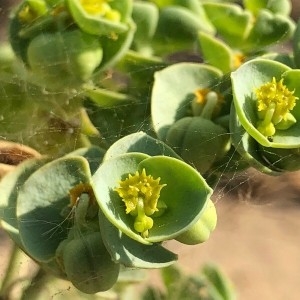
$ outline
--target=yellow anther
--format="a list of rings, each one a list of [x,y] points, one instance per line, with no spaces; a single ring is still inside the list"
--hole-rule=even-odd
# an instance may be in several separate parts
[[[257,124],[257,129],[264,135],[269,137],[275,134],[276,129],[287,129],[297,121],[291,116],[290,111],[295,107],[298,97],[294,96],[294,91],[290,91],[283,83],[283,79],[277,82],[274,76],[271,82],[266,83],[255,90],[257,101],[257,113],[259,120]]]
[[[141,173],[138,171],[133,175],[129,174],[127,178],[119,182],[119,186],[115,190],[119,195],[122,199],[125,204],[127,214],[131,213],[130,214],[135,217],[134,227],[136,231],[140,233],[144,237],[148,236],[148,230],[152,228],[153,224],[153,220],[149,216],[158,210],[157,205],[161,189],[167,184],[159,184],[160,178],[154,179],[151,175],[147,175],[144,168]]]

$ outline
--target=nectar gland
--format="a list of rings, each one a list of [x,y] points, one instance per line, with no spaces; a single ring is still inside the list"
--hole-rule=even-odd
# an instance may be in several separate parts
[[[141,234],[141,236],[145,238],[148,237],[149,231],[153,226],[153,220],[150,216],[159,211],[158,207],[162,206],[159,200],[161,189],[167,184],[159,184],[160,178],[154,179],[151,175],[147,175],[144,168],[141,173],[138,171],[133,175],[129,174],[127,178],[119,182],[119,187],[115,188],[115,190],[119,195],[122,199],[125,204],[127,214],[131,214],[135,218],[134,223],[134,229]]]
[[[255,90],[255,92],[257,99],[257,106],[258,116],[259,120],[257,124],[257,128],[264,136],[271,137],[276,133],[276,129],[282,130],[290,128],[296,121],[295,117],[289,112],[295,107],[298,97],[294,96],[294,91],[290,91],[283,83],[283,79],[277,82],[274,76],[271,82],[266,83]]]

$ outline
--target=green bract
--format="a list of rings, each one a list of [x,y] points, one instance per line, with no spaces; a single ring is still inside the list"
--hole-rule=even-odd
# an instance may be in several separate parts
[[[298,148],[300,145],[300,135],[299,137],[300,124],[298,121],[300,117],[299,101],[300,91],[298,85],[300,74],[300,70],[293,70],[281,63],[273,61],[261,59],[257,59],[248,62],[231,74],[232,78],[234,101],[235,108],[239,121],[246,131],[260,144],[265,147],[282,148]]]
[[[16,212],[20,236],[25,250],[32,257],[38,261],[46,262],[55,256],[55,252],[60,243],[67,237],[70,226],[68,218],[62,212],[70,203],[70,197],[69,192],[72,188],[81,183],[89,184],[91,177],[88,161],[82,157],[78,156],[58,159],[43,166],[33,173],[29,177],[25,182],[18,194]]]
[[[223,108],[224,98],[223,94],[219,91],[222,73],[218,69],[201,64],[189,63],[179,63],[166,68],[160,71],[155,74],[155,80],[152,92],[151,105],[153,126],[158,136],[173,148],[184,160],[193,165],[202,173],[207,172],[213,164],[223,157],[230,147],[227,129],[215,122],[219,117],[226,113]]]
[[[221,36],[230,46],[242,49],[248,52],[252,52],[255,49],[259,49],[288,38],[292,35],[295,28],[295,25],[292,19],[287,16],[285,12],[277,13],[277,8],[269,10],[268,4],[266,5],[266,1],[262,1],[262,7],[256,9],[256,4],[253,0],[253,7],[251,4],[251,11],[246,9],[242,9],[239,5],[230,3],[216,3],[208,1],[203,4],[203,6],[207,15]],[[285,1],[275,1],[283,3]]]
[[[100,207],[107,219],[121,231],[129,237],[143,244],[149,244],[174,238],[196,223],[200,217],[203,209],[212,192],[211,188],[207,185],[201,175],[192,168],[183,162],[174,158],[162,156],[157,156],[151,157],[145,154],[139,153],[128,153],[109,159],[104,162],[93,176],[93,186],[96,198]],[[155,189],[156,197],[147,202],[148,189],[151,196]],[[149,187],[144,191],[142,183],[143,182]],[[126,185],[128,180],[132,181],[132,184]],[[159,183],[160,189],[155,188]],[[139,228],[140,221],[143,229]]]
[[[67,0],[67,2],[70,12],[76,23],[84,32],[95,35],[99,36],[106,35],[111,35],[113,39],[113,35],[127,31],[129,28],[127,23],[130,18],[132,7],[132,1],[128,0],[96,1],[98,0]]]

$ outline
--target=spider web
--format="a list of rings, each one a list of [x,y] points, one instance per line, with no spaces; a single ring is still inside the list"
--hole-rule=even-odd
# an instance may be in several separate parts
[[[53,135],[53,139],[48,140],[45,146],[51,154],[51,146],[55,155],[59,155],[69,151],[75,150],[78,146],[78,142],[81,137],[78,130],[79,124],[77,123],[78,117],[76,113],[68,115],[67,122],[64,117],[66,112],[56,105],[57,102],[53,100],[60,96],[63,99],[65,95],[47,91],[43,92],[48,95],[47,102],[41,105],[36,99],[33,105],[25,112],[32,111],[32,118],[17,119],[12,116],[7,125],[9,127],[11,121],[13,126],[17,126],[20,130],[10,136],[0,136],[4,140],[14,140],[20,143],[36,145],[41,145],[45,142],[43,137]],[[270,177],[262,174],[252,169],[240,172],[237,165],[237,170],[225,175],[226,167],[224,169],[224,176],[220,177],[214,192],[213,198],[215,205],[224,205],[225,210],[236,210],[236,206],[238,201],[246,202],[246,205],[261,204],[266,204],[273,205],[275,199],[281,203],[283,195],[288,198],[292,199],[297,197],[298,189],[297,185],[291,185],[290,178],[287,176],[279,178]],[[101,133],[111,142],[117,140],[122,136],[128,132],[138,132],[149,126],[150,122],[147,107],[140,113],[142,114],[141,121],[136,124],[126,124],[125,117],[120,111],[130,107],[130,104],[125,104],[115,109],[107,109],[107,118]],[[56,291],[53,291],[50,299],[65,299],[66,295],[71,295],[73,288],[71,283],[64,283],[60,286],[61,283],[57,281]],[[21,91],[28,93],[30,98],[35,98],[40,92],[33,89],[22,82],[20,82]],[[187,246],[185,249],[179,248],[179,260],[192,256]],[[119,120],[120,127],[114,129],[114,133],[112,133],[109,120],[111,118],[115,118]],[[33,122],[35,113],[40,114],[46,113],[45,118],[42,122]],[[183,56],[185,61],[198,61],[198,57],[193,54]],[[1,244],[3,251],[8,252],[7,241],[2,233]],[[79,96],[81,92],[74,90],[70,98],[66,100],[66,105],[71,101]],[[34,268],[30,259],[25,259],[26,268]],[[104,76],[101,83],[109,85],[110,76]],[[20,274],[24,268],[24,261],[20,263]],[[166,245],[176,249],[177,244],[173,245],[168,242]],[[82,295],[77,299],[90,299],[88,296]],[[7,92],[7,98],[3,100],[7,102],[12,95]],[[1,82],[0,87],[5,92],[6,86]],[[178,56],[171,59],[181,61],[182,57]],[[89,103],[86,108],[92,110],[93,104]],[[1,114],[0,121],[6,122],[5,118]],[[60,224],[56,224],[54,230],[59,230]],[[281,44],[278,50],[285,50]],[[200,251],[198,247],[193,249],[192,251]],[[149,97],[151,93],[151,87],[149,84]],[[70,227],[73,222],[66,218],[66,222],[71,222]],[[58,148],[63,148],[62,152],[57,151]],[[6,113],[12,113],[11,108]],[[4,26],[1,25],[2,35]],[[13,80],[7,82],[15,84]],[[274,218],[271,214],[267,218]],[[8,4],[3,3],[3,8]],[[16,99],[20,94],[16,94]]]

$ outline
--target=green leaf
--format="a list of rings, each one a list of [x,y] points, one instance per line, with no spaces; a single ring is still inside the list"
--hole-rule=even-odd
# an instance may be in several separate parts
[[[19,192],[17,202],[17,212],[18,225],[21,238],[25,251],[37,261],[46,262],[54,257],[56,249],[62,240],[66,239],[70,225],[71,220],[63,216],[62,212],[70,203],[69,190],[81,183],[89,183],[91,179],[90,169],[87,160],[79,156],[75,157],[63,157],[47,164],[40,168],[28,178]]]
[[[223,73],[227,73],[234,69],[234,59],[232,50],[223,42],[221,40],[214,37],[208,34],[203,32],[199,32],[199,43],[204,60],[207,64],[211,65],[220,69]]]
[[[295,25],[292,19],[278,14],[273,14],[267,10],[260,10],[255,22],[249,33],[247,38],[241,46],[241,48],[244,48],[250,51],[253,49],[257,49],[271,45],[290,38],[292,36],[295,29]]]
[[[161,55],[169,53],[173,53],[177,51],[180,51],[192,48],[195,41],[196,41],[198,32],[200,30],[206,30],[206,24],[202,22],[202,20],[190,10],[184,7],[172,5],[164,7],[160,10],[160,14],[156,32],[153,39],[153,47],[157,55]]]
[[[300,20],[299,20],[296,27],[293,38],[293,53],[296,67],[300,68]]]
[[[101,88],[91,85],[84,85],[83,87],[85,95],[91,100],[96,103],[99,107],[106,108],[111,108],[117,105],[126,105],[130,102],[134,102],[135,100],[129,95],[109,90]]]
[[[103,158],[105,154],[105,150],[97,146],[93,146],[89,147],[79,148],[64,156],[66,157],[81,156],[83,157],[88,161],[91,173],[92,175],[95,172],[102,162]]]
[[[151,243],[142,238],[140,235],[134,232],[132,217],[125,212],[125,207],[119,195],[113,190],[119,185],[119,181],[124,179],[129,174],[134,174],[138,170],[138,166],[141,161],[149,157],[148,155],[140,153],[129,153],[117,157],[113,159],[104,161],[92,177],[94,193],[100,208],[103,212],[106,218],[123,232],[130,237],[141,243],[147,244],[151,244]]]
[[[232,284],[229,280],[216,266],[212,265],[206,265],[203,269],[203,274],[206,280],[208,287],[208,293],[214,298],[212,299],[225,300],[233,300],[237,299],[237,296]]]
[[[128,30],[115,36],[104,36],[100,37],[100,41],[102,46],[103,52],[103,58],[100,67],[97,71],[100,73],[105,70],[111,67],[119,61],[126,53],[130,47],[132,43],[136,27],[132,20],[128,20]],[[96,76],[98,74],[95,74],[95,78]]]
[[[246,9],[252,11],[254,15],[258,15],[261,10],[263,9],[267,9],[276,14],[281,14],[287,16],[290,14],[292,7],[291,1],[289,0],[244,0],[243,2]]]
[[[207,2],[202,4],[208,17],[216,29],[218,34],[231,46],[243,45],[243,40],[247,37],[253,21],[253,17],[251,13],[242,9],[239,5],[235,4],[227,3],[215,3]]]
[[[146,2],[138,1],[134,1],[133,6],[133,11],[132,16],[133,20],[137,26],[137,29],[135,33],[134,40],[134,46],[136,50],[140,53],[147,55],[151,55],[152,51],[151,40],[155,33],[158,22],[159,16],[159,11],[156,5]]]
[[[108,160],[123,154],[131,152],[137,152],[144,153],[151,156],[161,155],[174,157],[180,159],[180,157],[167,145],[163,142],[152,137],[143,132],[138,132],[126,136],[120,139],[111,146],[107,151],[104,158],[106,160]]]
[[[167,266],[173,263],[177,260],[177,255],[166,249],[159,244],[145,245],[136,241],[136,240],[130,238],[120,231],[120,230],[107,220],[103,213],[99,212],[99,216],[100,228],[104,244],[109,252],[114,262],[119,263],[129,268],[162,268]]]
[[[124,21],[124,16],[128,14],[128,11],[131,5],[131,1],[126,0],[120,1],[113,1],[118,3],[117,10],[121,18],[120,21],[112,21],[102,16],[101,17],[101,13],[93,14],[87,12],[79,0],[67,0],[67,4],[69,8],[70,12],[76,23],[80,28],[84,32],[94,35],[100,36],[105,35],[109,35],[113,33],[120,33],[124,32],[128,30],[127,24],[121,21]],[[123,8],[126,13],[124,14],[122,10]],[[123,3],[120,7],[119,3]],[[112,4],[112,8],[114,8]]]
[[[287,149],[260,147],[260,151],[262,152],[262,155],[269,163],[274,169],[284,172],[285,171],[293,172],[294,171],[298,171],[300,168],[300,148]]]
[[[20,248],[24,249],[20,236],[16,213],[17,199],[19,191],[22,187],[24,183],[32,173],[33,173],[47,162],[49,161],[49,158],[43,158],[41,159],[33,159],[27,160],[20,164],[16,169],[12,171],[3,178],[0,183],[0,205],[1,225],[9,234],[14,241]]]
[[[172,157],[156,156],[143,160],[139,165],[140,172],[144,167],[149,174],[156,178],[160,177],[163,184],[167,184],[167,186],[162,189],[160,198],[159,199],[165,203],[167,207],[165,213],[155,219],[153,228],[150,230],[149,237],[146,239],[151,242],[160,242],[174,237],[185,231],[197,222],[201,215],[205,206],[213,191],[207,184],[200,174],[192,167],[185,163]],[[188,200],[190,204],[186,204]],[[175,219],[177,223],[173,223]]]
[[[189,63],[178,63],[164,69],[155,73],[155,79],[152,91],[151,102],[151,109],[152,121],[154,129],[160,139],[165,141],[169,129],[178,120],[191,114],[191,102],[195,96],[194,92],[200,89],[211,88],[213,89],[223,74],[218,69],[203,64]]]

